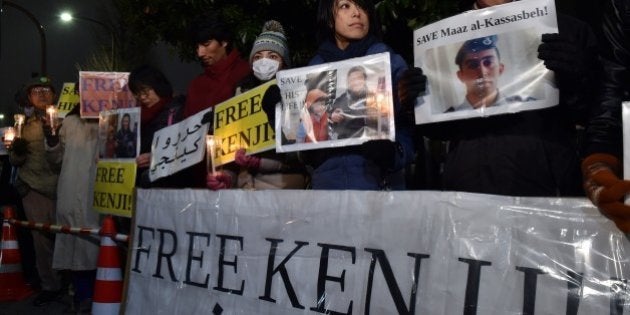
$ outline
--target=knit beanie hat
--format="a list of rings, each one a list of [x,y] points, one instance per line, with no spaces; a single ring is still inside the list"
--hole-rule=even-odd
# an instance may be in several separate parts
[[[266,50],[276,52],[282,57],[285,66],[290,67],[290,59],[288,46],[284,30],[281,24],[273,19],[269,21],[265,22],[261,33],[255,40],[249,57],[250,63],[253,57],[257,52]]]

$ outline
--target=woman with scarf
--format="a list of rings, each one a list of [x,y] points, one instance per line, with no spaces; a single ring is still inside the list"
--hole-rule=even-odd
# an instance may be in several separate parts
[[[312,189],[354,189],[358,190],[405,189],[404,168],[411,163],[414,153],[412,138],[412,119],[401,117],[402,114],[397,97],[394,97],[394,108],[396,119],[396,141],[382,140],[372,140],[357,146],[324,149],[302,152],[305,163],[313,168],[311,179]],[[317,20],[317,39],[320,46],[308,65],[315,65],[386,52],[390,53],[392,88],[396,92],[399,79],[407,69],[407,65],[403,58],[380,40],[381,28],[371,0],[320,0],[318,5]]]
[[[130,73],[129,80],[129,87],[131,91],[141,107],[141,113],[140,154],[136,159],[138,171],[137,182],[138,187],[183,187],[186,185],[181,181],[177,180],[177,174],[158,179],[154,182],[150,182],[149,177],[149,169],[151,158],[151,145],[154,133],[163,128],[178,122],[182,119],[183,97],[173,97],[173,90],[171,84],[160,70],[148,65],[144,65],[135,69]]]

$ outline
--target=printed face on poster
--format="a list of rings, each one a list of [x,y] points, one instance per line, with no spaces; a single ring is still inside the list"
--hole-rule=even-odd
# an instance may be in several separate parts
[[[136,107],[101,112],[99,116],[99,159],[134,159],[139,155],[140,123],[140,108]]]
[[[419,29],[414,32],[414,45],[415,67],[421,67],[428,79],[427,93],[419,98],[415,111],[416,124],[480,117],[550,107],[558,104],[558,92],[552,72],[545,67],[542,60],[538,59],[537,49],[541,42],[541,35],[545,33],[558,33],[554,1],[547,0],[531,0],[518,2],[466,12]]]
[[[276,134],[276,151],[281,152],[298,151],[330,147],[338,147],[356,145],[372,139],[389,139],[393,141],[395,137],[389,52],[320,65],[281,71],[276,76],[280,90],[283,104],[277,108],[276,130],[282,130]]]

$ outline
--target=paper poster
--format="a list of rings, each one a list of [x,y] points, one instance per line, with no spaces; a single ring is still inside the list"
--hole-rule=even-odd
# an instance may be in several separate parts
[[[216,150],[216,155],[214,160],[215,165],[222,165],[234,161],[236,151],[241,148],[246,149],[247,154],[253,154],[269,150],[275,148],[275,134],[273,128],[269,123],[266,115],[262,108],[262,100],[268,88],[274,84],[276,84],[276,80],[272,80],[266,83],[230,99],[215,106],[214,123],[214,130],[213,135],[221,140],[220,150]]]
[[[359,58],[348,59],[343,61],[294,69],[279,71],[276,76],[280,90],[283,104],[276,111],[276,130],[282,131],[276,134],[276,152],[299,151],[331,147],[340,147],[360,144],[366,141],[376,139],[395,139],[395,133],[390,62],[389,53],[382,53]]]
[[[105,111],[101,112],[99,116],[99,159],[130,159],[134,160],[139,155],[140,131],[140,108],[129,108]]]
[[[80,103],[79,91],[76,87],[76,84],[73,82],[64,82],[58,101],[57,106],[57,114],[59,118],[64,118],[74,107]]]
[[[173,174],[181,170],[191,166],[205,159],[206,145],[206,136],[208,132],[209,124],[202,124],[201,122],[204,115],[213,109],[209,108],[176,124],[171,125],[161,129],[154,133],[151,148],[151,159],[149,171],[149,177],[151,181]]]
[[[134,205],[134,192],[136,176],[136,166],[135,162],[110,160],[100,160],[97,164],[93,201],[93,207],[101,213],[110,214],[127,217],[131,217]]]
[[[130,108],[136,106],[136,101],[128,87],[128,79],[129,73],[125,72],[98,72],[80,71],[79,76],[80,103],[81,107],[80,114],[82,118],[98,118],[100,111],[122,108]]]
[[[630,101],[622,102],[622,111],[623,145],[623,170],[624,174],[623,175],[626,180],[630,179]]]
[[[537,49],[541,42],[542,33],[558,33],[555,4],[553,0],[527,0],[482,9],[469,11],[440,21],[421,28],[414,31],[414,65],[422,69],[428,79],[427,92],[419,98],[415,110],[416,124],[480,117],[557,106],[559,99],[558,90],[554,80],[553,72],[547,69],[538,57]]]

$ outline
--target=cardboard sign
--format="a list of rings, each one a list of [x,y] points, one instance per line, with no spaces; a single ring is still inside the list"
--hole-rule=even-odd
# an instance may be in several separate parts
[[[97,164],[96,175],[94,189],[93,207],[101,213],[110,214],[127,217],[132,217],[134,202],[134,192],[136,176],[136,165],[135,161],[116,161],[100,160]]]
[[[136,106],[136,101],[128,87],[128,79],[129,73],[125,72],[100,72],[80,71],[79,74],[80,103],[81,107],[80,113],[82,118],[97,118],[100,112],[103,111],[121,108],[128,108]]]
[[[217,149],[214,159],[215,166],[222,165],[234,161],[236,149],[244,148],[248,154],[252,154],[269,150],[275,148],[275,134],[273,128],[269,123],[266,115],[262,109],[262,100],[268,88],[272,85],[276,83],[276,79],[271,81],[232,98],[215,106],[214,125],[214,130],[213,134],[221,139],[220,149]]]
[[[75,88],[76,84],[73,82],[64,82],[58,101],[57,105],[58,117],[63,118],[76,106],[80,103],[80,98],[78,89]]]

